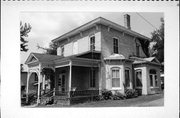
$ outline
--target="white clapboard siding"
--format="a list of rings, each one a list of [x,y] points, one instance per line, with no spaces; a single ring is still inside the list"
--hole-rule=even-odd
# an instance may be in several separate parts
[[[85,52],[89,50],[89,37],[87,37],[89,36],[85,37],[81,39],[78,40],[78,52],[79,54]]]
[[[57,50],[57,55],[61,56],[61,51],[62,53],[61,48],[62,47],[58,47]]]
[[[73,51],[72,53],[73,50],[72,51],[73,46],[73,45],[72,41],[71,43],[69,43],[65,45],[64,46],[64,56],[69,56],[73,54]]]
[[[101,51],[101,34],[102,33],[98,32],[95,34],[95,50],[97,51]]]
[[[74,56],[76,54],[78,54],[78,42],[76,41],[74,42],[73,43],[73,52]]]

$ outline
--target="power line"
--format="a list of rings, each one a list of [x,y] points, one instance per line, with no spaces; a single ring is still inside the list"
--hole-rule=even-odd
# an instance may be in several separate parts
[[[146,19],[141,15],[140,14],[136,12],[137,15],[139,16],[149,24],[154,28],[157,30],[157,28]]]

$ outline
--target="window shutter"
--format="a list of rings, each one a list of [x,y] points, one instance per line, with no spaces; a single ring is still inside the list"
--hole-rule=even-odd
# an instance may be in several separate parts
[[[57,50],[57,55],[60,55],[61,57],[61,47],[58,47]]]
[[[101,33],[99,32],[95,34],[95,50],[97,51],[101,51]]]

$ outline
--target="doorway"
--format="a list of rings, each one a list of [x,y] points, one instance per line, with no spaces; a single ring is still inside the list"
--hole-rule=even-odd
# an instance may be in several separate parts
[[[66,87],[65,84],[66,83],[65,80],[66,76],[65,73],[61,73],[60,75],[59,73],[58,82],[58,89],[59,93],[64,93],[66,89],[64,88]]]

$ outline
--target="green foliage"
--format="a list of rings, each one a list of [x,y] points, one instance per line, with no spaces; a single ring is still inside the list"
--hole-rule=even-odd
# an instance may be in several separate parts
[[[160,28],[156,30],[151,33],[152,37],[151,39],[153,39],[150,41],[155,43],[152,48],[150,52],[151,56],[155,56],[160,62],[164,62],[164,20],[165,19],[161,18],[161,24]]]
[[[31,28],[30,24],[25,23],[23,26],[22,22],[20,22],[20,39],[21,43],[20,46],[20,50],[26,52],[28,51],[27,45],[28,41],[24,39],[28,37],[28,33],[31,31],[32,27]]]

